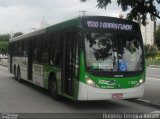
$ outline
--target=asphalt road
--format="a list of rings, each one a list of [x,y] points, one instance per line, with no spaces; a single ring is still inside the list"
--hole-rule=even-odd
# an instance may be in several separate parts
[[[149,101],[151,101],[153,103],[159,104],[160,106],[160,68],[148,68],[146,74],[147,74],[146,79],[145,87],[145,91],[144,95],[142,99]]]
[[[58,101],[51,99],[48,92],[46,90],[39,88],[38,87],[25,82],[23,83],[19,83],[15,80],[14,80],[12,75],[8,73],[7,69],[4,67],[0,66],[0,112],[9,112],[18,113],[16,112],[23,113],[104,113],[102,112],[109,113],[141,113],[149,113],[154,112],[159,110],[153,107],[152,107],[138,103],[125,100],[102,101],[79,102],[73,102],[69,100],[65,99]]]

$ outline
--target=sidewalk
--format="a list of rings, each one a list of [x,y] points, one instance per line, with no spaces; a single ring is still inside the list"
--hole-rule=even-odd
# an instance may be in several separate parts
[[[143,104],[152,106],[158,109],[160,109],[160,92],[159,94],[160,90],[160,85],[159,87],[160,83],[160,79],[159,82],[151,83],[153,82],[149,83],[146,82],[145,86],[145,90],[144,95],[142,98],[138,99],[137,100],[137,101],[135,99],[136,103],[138,101],[138,103],[143,103]]]
[[[0,60],[0,65],[7,67],[8,67],[8,65],[7,61],[3,61],[3,59]]]
[[[159,85],[152,83],[153,84],[147,83],[145,85],[145,89],[144,96],[140,99],[147,100],[153,103],[158,104],[160,105],[160,92],[159,94],[160,90],[160,85],[159,87],[160,83],[159,81]]]
[[[149,65],[148,68],[160,68],[160,65]]]

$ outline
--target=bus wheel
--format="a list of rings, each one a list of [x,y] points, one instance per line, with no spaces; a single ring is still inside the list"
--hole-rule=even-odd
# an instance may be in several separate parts
[[[55,78],[54,77],[53,75],[50,82],[50,93],[52,98],[55,99],[59,99],[58,90],[57,82]]]
[[[17,76],[16,67],[14,65],[14,79],[17,80]]]
[[[20,69],[18,67],[17,74],[17,81],[21,83],[22,81],[20,71]]]

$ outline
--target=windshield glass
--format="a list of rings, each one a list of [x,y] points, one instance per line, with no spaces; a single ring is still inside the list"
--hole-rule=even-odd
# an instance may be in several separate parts
[[[86,63],[87,69],[91,70],[95,70],[114,71],[138,71],[142,70],[142,49],[138,36],[137,36],[133,34],[132,35],[121,33],[115,33],[117,34],[109,33],[103,33],[89,32],[85,34],[85,43],[86,59]]]

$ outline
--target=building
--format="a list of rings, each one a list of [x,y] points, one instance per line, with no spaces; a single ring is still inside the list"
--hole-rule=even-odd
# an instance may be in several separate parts
[[[160,21],[157,21],[156,24],[156,28],[157,30],[160,26]]]
[[[144,44],[145,45],[154,45],[155,41],[154,43],[154,33],[156,29],[156,22],[154,21],[152,21],[148,19],[147,22],[148,23],[144,26],[141,24],[140,28],[141,26],[141,31]]]
[[[155,45],[154,34],[156,30],[156,26],[157,28],[156,23],[155,19],[154,21],[153,21],[149,19],[147,19],[147,22],[145,26],[141,24],[141,18],[139,17],[140,18],[136,21],[135,19],[135,22],[138,22],[140,25],[140,27],[142,35],[144,45]],[[119,18],[122,18],[123,20],[124,16],[122,12],[119,14]],[[159,23],[160,26],[160,22],[159,22],[158,21],[157,26],[158,24]]]

